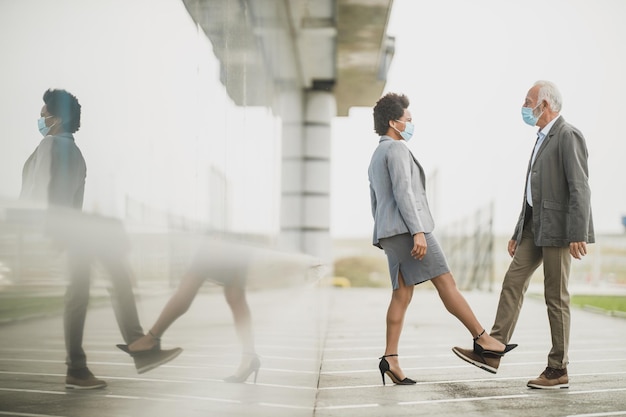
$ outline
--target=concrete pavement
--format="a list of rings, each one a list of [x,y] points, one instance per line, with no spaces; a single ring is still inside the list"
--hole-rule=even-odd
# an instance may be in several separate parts
[[[163,337],[163,347],[182,346],[185,350],[175,361],[142,375],[136,374],[131,358],[113,347],[121,341],[110,306],[95,306],[89,313],[84,342],[91,371],[110,384],[104,390],[74,391],[64,389],[64,354],[61,316],[28,320],[0,326],[0,416],[239,416],[419,416],[607,416],[626,415],[626,320],[574,309],[569,372],[571,389],[550,392],[526,389],[526,380],[537,376],[545,368],[550,342],[545,306],[541,300],[529,298],[525,302],[513,342],[521,345],[503,359],[498,375],[489,374],[458,359],[450,350],[453,345],[471,346],[471,337],[457,320],[446,312],[435,292],[427,288],[416,291],[408,313],[399,353],[405,374],[419,382],[414,386],[383,385],[376,365],[384,347],[385,314],[390,289],[303,288],[250,292],[248,297],[254,319],[256,339],[262,364],[257,383],[231,384],[221,381],[237,368],[240,351],[229,310],[218,288],[200,293],[188,313],[179,319]],[[498,293],[466,292],[466,297],[485,327],[490,328],[497,301]],[[169,290],[159,295],[141,296],[138,304],[142,321],[147,329],[169,297]]]

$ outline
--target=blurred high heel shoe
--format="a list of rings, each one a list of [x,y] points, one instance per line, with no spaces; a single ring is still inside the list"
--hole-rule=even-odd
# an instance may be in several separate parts
[[[260,358],[255,353],[251,359],[247,367],[239,370],[234,374],[224,379],[225,382],[234,383],[240,383],[245,382],[252,373],[254,373],[254,383],[256,383],[258,374],[261,364]]]

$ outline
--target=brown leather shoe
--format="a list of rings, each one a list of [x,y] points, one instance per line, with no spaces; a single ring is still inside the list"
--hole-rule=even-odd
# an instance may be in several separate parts
[[[568,376],[566,368],[562,369],[558,369],[547,367],[538,378],[528,381],[527,386],[531,388],[540,389],[562,389],[569,388],[569,383]]]
[[[68,369],[66,377],[66,388],[83,390],[96,389],[103,388],[107,386],[106,382],[95,377],[87,367],[80,369]]]
[[[482,369],[486,371],[494,374],[496,373],[500,363],[501,358],[502,357],[488,354],[480,355],[476,354],[472,349],[465,349],[458,347],[454,347],[452,350],[456,355],[465,361]]]

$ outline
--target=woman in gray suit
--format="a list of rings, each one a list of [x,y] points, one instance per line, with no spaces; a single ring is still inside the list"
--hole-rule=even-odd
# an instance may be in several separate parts
[[[386,348],[378,367],[385,385],[385,374],[396,384],[411,385],[417,382],[405,376],[399,365],[398,356],[398,345],[406,311],[413,295],[414,285],[431,280],[447,310],[459,319],[474,337],[474,350],[481,355],[502,356],[517,345],[505,345],[487,334],[460,292],[450,271],[444,254],[433,234],[434,222],[429,209],[425,189],[425,177],[423,169],[405,144],[414,135],[408,97],[390,93],[380,99],[373,108],[375,130],[381,137],[370,163],[368,174],[370,184],[371,206],[374,221],[373,244],[384,250],[387,255],[393,291],[387,313]]]

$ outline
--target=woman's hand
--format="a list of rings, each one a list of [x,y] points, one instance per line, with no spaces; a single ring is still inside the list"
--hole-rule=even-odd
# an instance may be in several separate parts
[[[424,233],[420,232],[413,235],[413,240],[414,244],[411,252],[411,256],[418,260],[422,260],[426,254],[427,250],[427,245]]]

